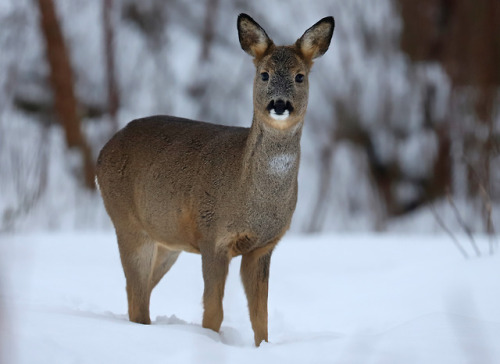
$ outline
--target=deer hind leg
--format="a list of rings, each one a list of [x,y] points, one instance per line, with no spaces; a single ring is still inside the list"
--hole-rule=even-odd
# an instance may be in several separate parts
[[[204,293],[203,297],[204,311],[202,326],[213,330],[219,332],[221,324],[223,320],[223,302],[224,290],[230,258],[227,249],[222,249],[219,251],[202,252],[202,266],[204,282]]]
[[[243,255],[242,258],[240,273],[247,298],[250,318],[254,334],[255,345],[259,346],[262,341],[268,341],[268,311],[267,307],[268,295],[268,287],[270,263],[272,251],[276,243],[271,244]]]
[[[158,284],[161,279],[170,269],[176,261],[180,253],[181,252],[173,251],[169,250],[159,245],[158,244],[157,249],[156,258],[153,269],[151,281],[152,289]]]
[[[143,324],[150,324],[149,308],[151,292],[153,287],[152,280],[153,270],[157,252],[157,245],[142,232],[126,232],[117,230],[118,242],[121,260],[126,279],[126,288],[127,292],[129,317],[130,321]]]

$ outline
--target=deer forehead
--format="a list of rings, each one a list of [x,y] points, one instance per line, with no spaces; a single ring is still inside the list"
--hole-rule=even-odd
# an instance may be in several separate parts
[[[301,59],[294,47],[281,46],[275,48],[268,56],[263,58],[259,68],[263,70],[267,70],[276,73],[286,74],[289,73],[295,73],[299,71],[306,72],[306,66],[305,62]]]

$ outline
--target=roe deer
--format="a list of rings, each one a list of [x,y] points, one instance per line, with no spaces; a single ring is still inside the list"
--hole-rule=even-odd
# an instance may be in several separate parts
[[[251,128],[223,126],[168,116],[153,116],[132,121],[106,144],[99,155],[97,166],[97,179],[106,209],[115,227],[121,259],[125,275],[129,317],[132,322],[150,324],[149,308],[151,291],[172,266],[182,250],[201,254],[204,285],[203,303],[204,307],[202,326],[219,332],[223,317],[222,301],[229,262],[233,256],[242,255],[241,276],[248,302],[249,312],[256,346],[268,339],[267,304],[270,260],[273,249],[289,227],[297,200],[297,180],[300,152],[300,140],[308,99],[308,75],[314,59],[324,54],[329,47],[334,28],[334,17],[325,17],[306,31],[292,46],[276,46],[263,29],[248,15],[240,13],[237,23],[240,44],[243,50],[254,58],[256,69],[253,97],[254,110]]]

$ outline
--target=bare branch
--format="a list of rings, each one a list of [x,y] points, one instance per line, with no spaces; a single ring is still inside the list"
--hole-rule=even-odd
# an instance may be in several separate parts
[[[487,232],[489,236],[489,254],[492,255],[494,254],[495,246],[498,246],[498,239],[496,238],[495,231],[491,216],[492,214],[492,207],[491,198],[482,184],[479,184],[479,188],[480,194],[482,198],[487,220]]]
[[[469,259],[469,256],[465,250],[461,245],[458,240],[452,232],[448,228],[435,209],[434,205],[435,204],[431,203],[429,205],[430,209],[439,225],[450,237],[457,248],[464,257],[465,259]]]
[[[480,257],[481,255],[480,251],[474,238],[472,232],[470,228],[462,218],[462,217],[456,206],[449,190],[448,190],[446,194],[447,195],[447,199],[451,206],[454,212],[456,218],[461,227],[463,228],[470,240],[472,246],[477,256]]]
[[[491,218],[492,212],[492,202],[491,198],[482,181],[478,173],[465,156],[462,156],[462,160],[468,167],[471,171],[479,187],[479,193],[481,197],[483,204],[485,214],[487,235],[489,235],[489,251],[490,255],[494,253],[494,247],[498,245],[498,240],[495,235],[495,229]]]

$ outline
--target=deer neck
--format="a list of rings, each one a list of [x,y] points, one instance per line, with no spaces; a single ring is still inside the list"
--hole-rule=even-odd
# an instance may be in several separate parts
[[[252,185],[263,188],[268,187],[270,183],[285,193],[289,192],[288,189],[292,189],[296,187],[300,155],[300,141],[302,130],[302,121],[287,130],[277,130],[267,125],[254,116],[247,141],[245,146],[243,176],[244,180],[251,181]]]

